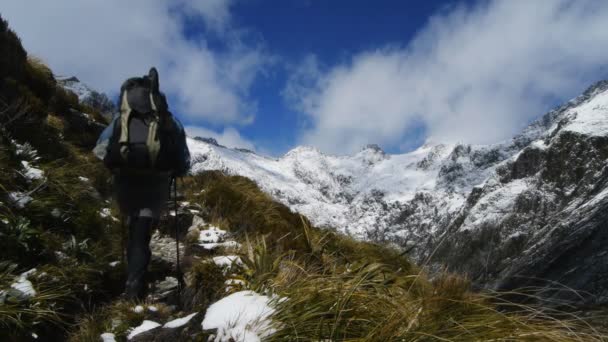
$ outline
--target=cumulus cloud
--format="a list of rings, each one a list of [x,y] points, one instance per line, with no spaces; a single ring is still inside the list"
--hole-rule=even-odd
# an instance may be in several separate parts
[[[324,150],[339,153],[351,152],[370,142],[391,148],[408,145],[409,136],[422,125],[428,134],[427,139],[446,142],[491,143],[511,137],[533,118],[538,116],[557,100],[562,101],[576,95],[598,78],[608,61],[608,2],[587,0],[513,1],[496,1],[480,2],[472,7],[462,6],[450,8],[432,17],[406,47],[387,47],[358,54],[348,63],[321,70],[313,58],[308,58],[302,65],[301,72],[294,72],[283,95],[295,108],[304,112],[310,124],[301,132],[300,142],[317,146]]]
[[[256,43],[245,44],[230,28],[230,0],[186,1],[161,0],[157,1],[139,0],[70,1],[66,0],[8,0],[3,2],[2,15],[20,36],[27,50],[43,59],[58,73],[68,76],[75,75],[88,84],[111,94],[116,94],[122,81],[129,77],[145,74],[150,66],[158,66],[161,78],[161,87],[174,101],[171,106],[180,114],[195,121],[222,124],[242,125],[252,122],[256,112],[256,104],[249,97],[249,90],[255,78],[267,65],[267,57],[263,49]],[[208,34],[218,35],[225,44],[221,49],[210,49],[204,36],[189,37],[184,33],[193,20],[203,21]]]
[[[186,9],[182,13],[191,18],[202,17],[203,21],[209,29],[219,32],[223,32],[230,25],[230,13],[229,8],[232,4],[234,0],[205,0],[201,1],[183,0],[178,0],[178,6],[182,6]]]
[[[187,135],[193,137],[214,138],[220,144],[230,148],[243,148],[248,149],[252,151],[256,151],[256,147],[254,143],[240,135],[240,134],[235,128],[231,127],[227,127],[220,133],[202,127],[194,126],[186,126],[185,128]]]

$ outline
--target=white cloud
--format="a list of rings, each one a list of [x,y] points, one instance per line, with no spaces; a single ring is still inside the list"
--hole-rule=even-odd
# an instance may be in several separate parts
[[[187,16],[191,18],[199,16],[202,18],[207,27],[218,32],[224,31],[230,23],[230,15],[229,8],[232,4],[234,0],[179,0],[178,3],[186,9],[184,12]]]
[[[220,133],[202,127],[196,126],[186,126],[185,129],[188,136],[193,137],[214,138],[221,145],[231,148],[243,148],[248,149],[252,151],[256,151],[256,147],[254,143],[240,135],[240,134],[235,128],[231,127],[227,127]]]
[[[3,2],[2,15],[22,39],[27,50],[45,60],[55,72],[68,76],[75,75],[88,84],[103,91],[116,94],[125,78],[146,74],[150,66],[157,66],[161,77],[161,88],[176,101],[170,105],[182,115],[188,115],[192,119],[219,124],[230,124],[241,125],[250,123],[255,116],[256,106],[247,94],[254,79],[266,66],[267,56],[257,44],[245,44],[239,40],[237,30],[230,31],[230,0],[197,1],[99,0],[95,1],[41,0],[8,0]],[[220,52],[209,48],[204,37],[188,37],[184,35],[186,25],[193,20],[204,21],[209,33],[229,37]]]
[[[351,62],[320,72],[314,60],[307,59],[300,74],[294,73],[284,93],[286,99],[306,114],[311,124],[301,133],[300,141],[336,153],[353,152],[369,142],[388,147],[398,147],[408,144],[407,132],[422,121],[426,127],[430,140],[451,142],[488,143],[508,138],[522,129],[522,125],[546,110],[550,102],[577,95],[599,77],[598,71],[608,63],[608,2],[587,0],[505,1],[480,2],[477,6],[452,8],[433,17],[407,47],[378,49],[354,56]],[[313,81],[301,75],[316,75]]]

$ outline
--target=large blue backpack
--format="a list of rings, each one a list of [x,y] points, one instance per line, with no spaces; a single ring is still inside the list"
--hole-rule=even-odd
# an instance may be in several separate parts
[[[158,72],[153,67],[147,76],[139,78],[131,78],[125,81],[121,87],[119,106],[120,111],[100,137],[95,152],[104,162],[107,167],[113,170],[123,170],[136,172],[159,173],[169,173],[175,176],[181,176],[188,172],[190,165],[190,157],[186,142],[184,129],[177,119],[169,112],[165,96],[159,90]]]

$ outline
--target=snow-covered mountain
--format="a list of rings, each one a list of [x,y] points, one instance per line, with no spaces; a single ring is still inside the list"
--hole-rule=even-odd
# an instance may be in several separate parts
[[[378,146],[368,146],[353,156],[330,156],[310,147],[298,147],[279,159],[267,158],[248,151],[229,149],[201,139],[188,139],[194,162],[193,171],[220,170],[254,179],[263,190],[320,226],[328,226],[361,238],[401,245],[419,262],[439,262],[459,271],[469,273],[477,282],[505,288],[526,283],[516,276],[543,277],[586,289],[608,302],[606,290],[590,289],[598,282],[608,286],[608,278],[588,280],[608,270],[608,243],[586,246],[595,238],[608,239],[608,84],[604,81],[594,85],[582,95],[547,114],[510,140],[491,145],[443,144],[428,143],[413,152],[399,155],[386,154]]]
[[[102,115],[109,119],[116,110],[116,107],[112,101],[103,93],[98,92],[79,80],[77,77],[58,77],[57,81],[63,88],[76,94],[80,102],[93,108],[99,110]]]

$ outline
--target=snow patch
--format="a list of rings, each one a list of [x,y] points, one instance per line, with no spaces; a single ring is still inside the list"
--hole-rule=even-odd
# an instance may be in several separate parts
[[[211,250],[222,247],[225,248],[231,248],[236,249],[241,247],[240,243],[231,240],[231,241],[222,242],[218,243],[200,243],[199,246],[200,246],[207,250]]]
[[[227,232],[216,227],[212,226],[208,228],[210,229],[200,231],[199,240],[202,243],[216,243],[222,240],[226,234]]]
[[[115,334],[111,333],[104,333],[100,335],[102,342],[116,342],[116,338]]]
[[[28,271],[21,274],[15,283],[11,284],[11,288],[15,289],[22,293],[25,298],[30,298],[36,296],[37,293],[34,288],[32,283],[27,278],[32,275],[36,272],[36,269],[32,269]]]
[[[588,101],[570,110],[568,116],[574,119],[562,128],[564,130],[571,131],[592,136],[604,136],[608,135],[608,91],[606,91],[593,97]]]
[[[192,318],[198,314],[199,313],[193,313],[189,315],[182,318],[179,318],[166,323],[163,327],[164,328],[177,328],[187,324]]]
[[[26,193],[22,192],[12,192],[7,196],[9,196],[9,200],[14,203],[17,207],[17,208],[22,209],[34,199]]]
[[[44,171],[41,170],[30,165],[31,164],[27,161],[21,161],[21,163],[25,171],[26,172],[22,175],[29,180],[39,180],[44,179]]]
[[[142,333],[156,328],[162,325],[158,323],[153,321],[148,320],[144,320],[141,325],[131,330],[128,336],[127,337],[128,340],[130,340],[137,335]]]
[[[217,256],[213,258],[213,261],[217,266],[222,267],[230,267],[234,265],[243,265],[243,264],[239,256],[233,255],[230,255],[226,256]]]
[[[230,295],[211,305],[208,309],[202,324],[203,330],[217,329],[217,334],[214,341],[218,342],[229,341],[232,339],[236,341],[251,342],[261,341],[262,339],[271,335],[275,331],[271,326],[270,316],[274,313],[274,309],[269,306],[270,298],[266,296],[260,295],[252,291],[241,291]]]

